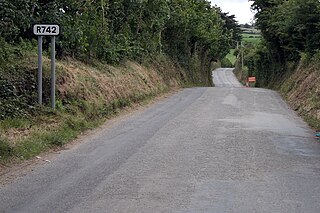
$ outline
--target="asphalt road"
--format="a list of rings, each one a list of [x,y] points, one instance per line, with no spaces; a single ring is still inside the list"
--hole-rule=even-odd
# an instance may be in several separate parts
[[[320,213],[320,145],[312,137],[312,133],[305,123],[292,112],[276,92],[264,89],[244,88],[237,82],[230,69],[220,69],[213,72],[216,88],[194,88],[186,89],[144,110],[120,121],[83,143],[63,152],[51,159],[51,163],[45,163],[37,166],[33,171],[9,184],[0,188],[0,212],[138,212],[175,212],[179,213],[204,212],[311,212]]]

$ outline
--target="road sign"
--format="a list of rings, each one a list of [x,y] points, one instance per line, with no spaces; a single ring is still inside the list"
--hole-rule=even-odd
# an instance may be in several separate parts
[[[33,26],[33,30],[34,34],[38,36],[38,102],[41,106],[42,104],[42,50],[43,36],[51,36],[51,105],[54,110],[55,108],[56,103],[55,100],[55,84],[56,78],[55,51],[55,36],[59,35],[60,31],[60,29],[59,25],[53,24],[37,24]]]
[[[248,80],[248,82],[252,83],[256,82],[256,77],[249,77]]]
[[[43,24],[35,24],[33,28],[33,33],[38,36],[55,36],[59,35],[60,31],[60,29],[59,25]]]

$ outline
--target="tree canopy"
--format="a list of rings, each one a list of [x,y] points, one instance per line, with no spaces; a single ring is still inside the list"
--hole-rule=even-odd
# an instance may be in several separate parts
[[[249,69],[249,75],[256,75],[259,80],[258,84],[261,86],[270,86],[286,76],[287,72],[292,72],[294,68],[299,62],[301,58],[309,59],[315,56],[320,51],[320,5],[319,0],[250,0],[252,3],[252,9],[257,12],[255,16],[256,20],[256,25],[261,31],[263,39],[261,43],[255,47],[251,47],[247,49],[246,64]]]
[[[257,19],[257,26],[260,28],[264,38],[268,44],[274,55],[275,53],[280,61],[287,60],[294,60],[298,59],[301,53],[304,52],[313,55],[320,47],[320,4],[318,0],[251,0],[253,4],[252,8],[257,11],[256,17]]]
[[[59,23],[62,28],[62,34],[59,38],[58,43],[59,52],[63,55],[72,55],[80,58],[94,57],[111,62],[116,62],[126,58],[131,58],[135,59],[145,55],[157,53],[179,54],[178,58],[183,58],[200,50],[202,55],[208,54],[211,61],[221,58],[228,52],[233,39],[240,40],[238,26],[233,17],[221,12],[219,8],[212,7],[208,0],[119,0],[57,0],[53,1],[43,0],[0,0],[0,34],[8,43],[15,43],[21,39],[33,39],[31,30],[33,23]]]

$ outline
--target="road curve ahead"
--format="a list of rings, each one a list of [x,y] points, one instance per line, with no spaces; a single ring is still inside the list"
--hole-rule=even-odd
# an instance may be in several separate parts
[[[229,69],[214,71],[216,88],[194,88],[186,89],[156,104],[144,111],[123,119],[89,140],[54,157],[51,162],[37,166],[33,171],[9,184],[0,188],[0,212],[113,212],[174,212],[179,213],[218,212],[289,212],[320,212],[320,146],[312,137],[312,132],[288,107],[276,92],[264,89],[242,88],[237,82]]]

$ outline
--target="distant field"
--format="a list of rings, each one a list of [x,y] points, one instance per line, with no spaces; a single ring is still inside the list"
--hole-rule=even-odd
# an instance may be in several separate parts
[[[247,43],[254,43],[256,44],[260,42],[261,40],[261,35],[259,34],[255,34],[243,33],[242,36],[242,40]]]
[[[247,28],[241,28],[241,30],[245,33],[251,33],[260,34],[261,32],[261,31],[257,29]]]
[[[243,28],[242,30],[244,30],[244,33],[240,34],[242,35],[242,39],[243,43],[245,43],[258,44],[261,40],[261,35],[259,30],[253,29],[247,29]],[[234,56],[235,49],[231,49],[229,53],[226,57],[234,66],[235,64],[237,59],[235,55]]]

